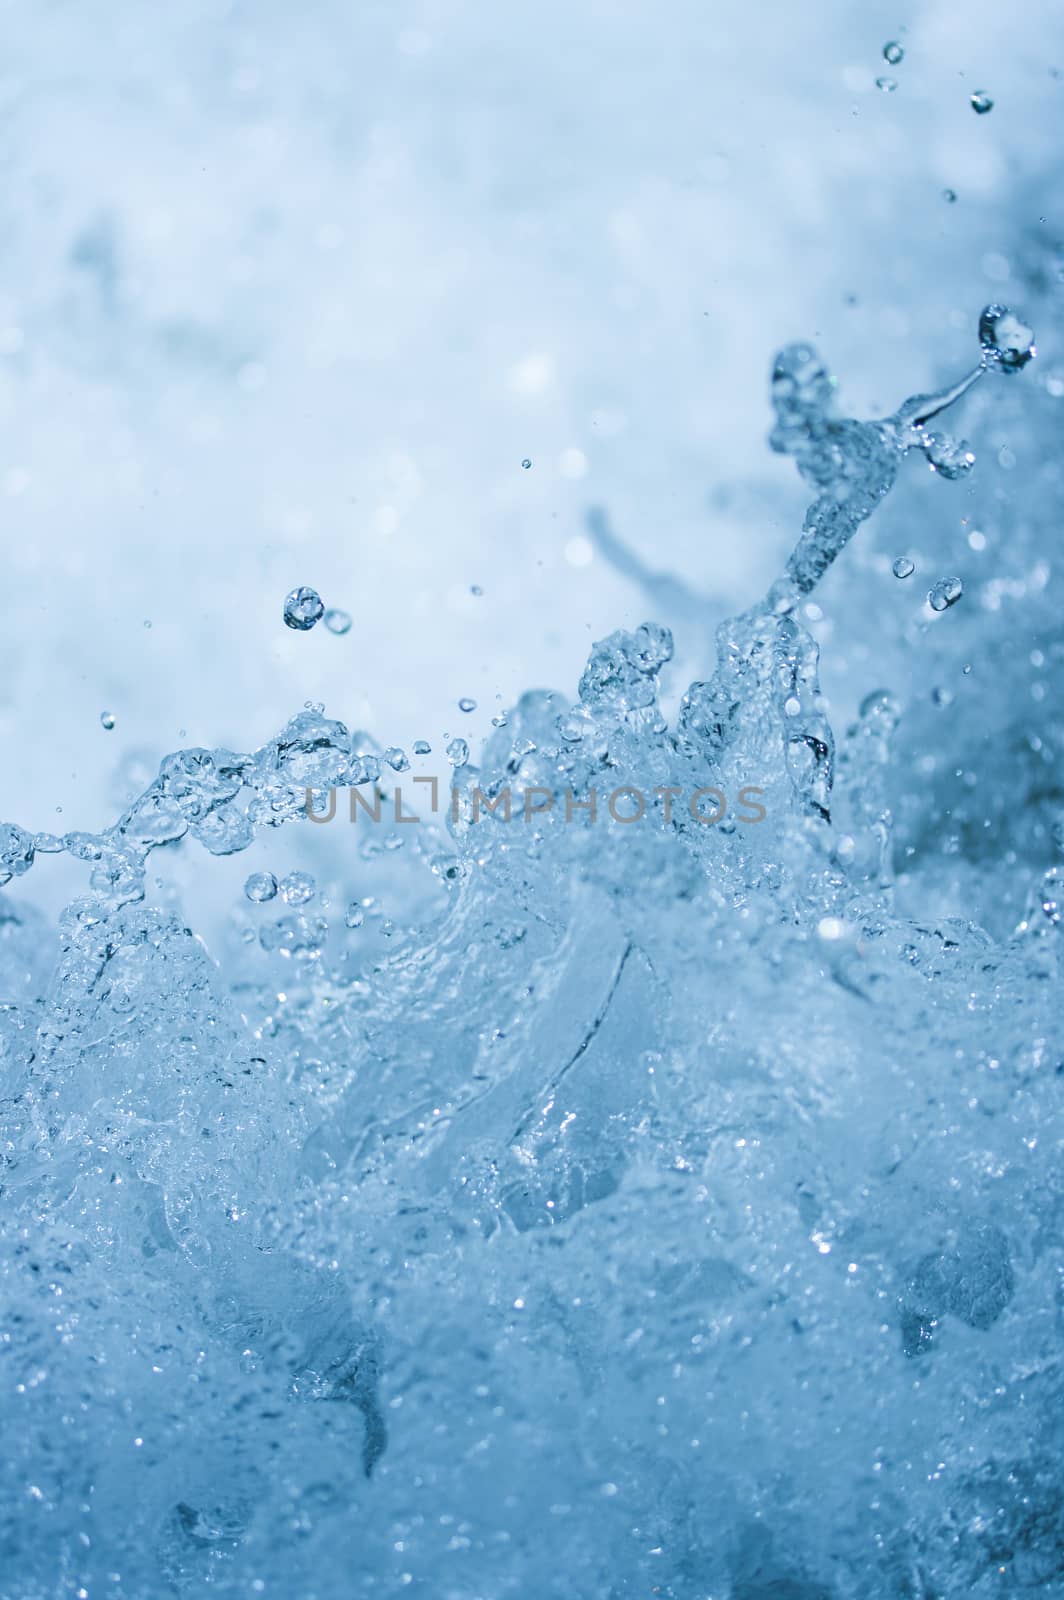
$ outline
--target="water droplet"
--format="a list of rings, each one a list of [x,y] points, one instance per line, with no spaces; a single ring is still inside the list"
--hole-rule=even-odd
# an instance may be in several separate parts
[[[961,597],[963,593],[963,584],[961,579],[955,575],[939,580],[928,593],[928,602],[933,610],[940,613],[945,611],[955,604]]]
[[[893,93],[897,87],[897,80],[888,76],[881,76],[876,79],[876,87],[881,91],[885,93]]]
[[[365,917],[363,909],[357,901],[352,901],[348,907],[344,919],[347,929],[356,929],[364,925]]]
[[[421,739],[414,741],[413,750],[414,754],[420,756],[431,754],[431,746],[429,742]]]
[[[948,203],[952,204],[956,202],[957,198],[956,191],[950,188],[945,188],[942,192],[942,198]]]
[[[505,713],[498,713],[491,718],[492,727],[501,728],[507,727],[508,719]]]
[[[458,708],[464,713],[471,713],[477,709],[477,702],[473,699],[468,697],[464,697],[458,701]]]
[[[465,765],[469,758],[469,747],[467,741],[461,738],[454,738],[446,747],[446,755],[452,766],[457,769]]]
[[[470,592],[473,597],[482,597],[484,592],[482,586],[475,584],[471,585]]]
[[[402,772],[409,770],[410,763],[404,751],[398,747],[390,747],[384,751],[384,760],[395,772]]]
[[[984,307],[979,320],[979,337],[985,365],[994,367],[1001,372],[1010,374],[1023,368],[1036,354],[1033,330],[1022,322],[1007,306],[995,303]]]
[[[890,41],[884,45],[882,53],[885,60],[891,65],[897,65],[901,63],[904,58],[905,53],[903,48],[897,41]]]
[[[915,564],[911,559],[900,557],[894,561],[892,568],[893,575],[898,579],[905,579],[911,576],[915,570]]]
[[[274,898],[277,892],[278,885],[275,876],[269,872],[261,872],[250,875],[245,882],[244,891],[246,897],[250,902],[259,903],[268,901]]]
[[[994,103],[993,99],[984,91],[974,91],[970,97],[970,102],[973,109],[978,115],[985,115],[992,110]]]
[[[279,884],[280,892],[285,902],[290,905],[304,905],[314,896],[316,884],[312,875],[303,872],[296,871],[285,876]]]
[[[283,613],[284,622],[289,628],[299,631],[305,631],[313,628],[323,615],[324,605],[316,590],[307,586],[302,586],[288,593],[285,599]]]
[[[527,470],[531,468],[533,464],[531,458],[526,458],[523,459],[521,464],[523,469]]]
[[[349,632],[353,624],[353,619],[349,613],[339,608],[331,608],[324,612],[324,623],[326,628],[335,635],[344,635]]]
[[[110,731],[114,729],[116,725],[116,717],[114,713],[109,711],[105,711],[101,713],[99,718],[101,725],[105,730]]]

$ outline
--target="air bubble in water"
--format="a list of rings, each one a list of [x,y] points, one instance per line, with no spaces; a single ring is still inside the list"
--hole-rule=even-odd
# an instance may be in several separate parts
[[[105,711],[100,714],[100,721],[101,725],[105,730],[110,731],[114,729],[116,725],[116,719],[115,714],[109,711]]]
[[[458,708],[464,713],[471,713],[476,710],[477,702],[473,699],[469,697],[464,697],[458,701]]]
[[[304,905],[313,897],[316,887],[315,879],[309,874],[297,870],[283,877],[279,885],[281,896],[288,905]]]
[[[469,747],[467,741],[461,738],[454,738],[446,747],[446,754],[452,766],[457,769],[465,765],[469,759]]]
[[[324,623],[326,628],[335,635],[344,635],[349,632],[353,624],[353,619],[348,612],[338,608],[331,608],[324,612]]]
[[[963,584],[961,579],[955,576],[951,576],[940,580],[933,586],[928,595],[928,602],[934,612],[942,613],[958,602],[963,593]]]
[[[288,627],[298,631],[305,631],[313,628],[323,615],[324,606],[320,596],[314,588],[307,586],[302,586],[288,593],[285,599],[283,613],[284,622]]]
[[[911,576],[915,570],[915,564],[911,559],[900,557],[894,561],[892,568],[893,575],[898,579],[905,579]]]
[[[897,65],[901,63],[904,58],[905,53],[903,48],[897,41],[891,41],[884,45],[882,53],[885,60],[891,65]]]
[[[270,871],[251,874],[247,879],[244,886],[244,892],[247,899],[254,903],[261,903],[273,899],[277,893],[278,886],[276,877]]]
[[[992,110],[994,103],[993,99],[983,91],[975,91],[970,97],[970,102],[973,109],[978,115],[985,115]]]
[[[984,364],[1008,374],[1021,370],[1036,354],[1033,330],[1022,322],[1009,307],[999,304],[990,304],[983,309],[979,322],[979,335]]]
[[[884,76],[876,78],[876,87],[886,93],[891,93],[895,91],[897,87],[897,81],[889,76]]]

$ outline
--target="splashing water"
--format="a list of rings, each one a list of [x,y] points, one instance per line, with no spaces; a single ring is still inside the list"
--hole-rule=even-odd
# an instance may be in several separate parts
[[[932,768],[900,758],[909,713],[879,689],[836,743],[802,606],[918,450],[944,478],[959,449],[926,426],[989,371],[1015,372],[1027,331],[1000,306],[983,313],[981,363],[960,382],[872,424],[837,417],[834,380],[808,344],[783,350],[772,371],[773,449],[791,457],[816,494],[784,573],[761,603],[719,628],[714,672],[690,687],[672,727],[658,705],[672,637],[653,623],[596,644],[573,701],[537,690],[496,723],[476,768],[463,738],[446,746],[461,798],[529,789],[558,798],[513,821],[443,807],[435,821],[402,825],[407,760],[309,706],[257,751],[178,750],[112,826],[97,834],[0,829],[0,1060],[3,1066],[4,1592],[29,1596],[487,1596],[852,1596],[1056,1592],[1064,1578],[1057,1414],[1060,1310],[1059,869],[1050,828],[1010,837],[1011,874],[1028,871],[1024,914],[1011,937],[991,938],[953,905],[941,862],[984,849],[980,811],[953,804],[945,851]],[[380,868],[372,895],[319,853],[315,872],[252,873],[227,937],[210,954],[172,901],[150,904],[146,866],[189,841],[225,858],[295,821],[308,845],[349,838],[323,826],[332,789],[398,798],[357,854],[356,874]],[[53,939],[23,885],[39,854],[65,854],[88,875]],[[1064,823],[1060,784],[1028,740],[1031,792]],[[604,800],[623,787],[646,803],[638,826]],[[756,785],[764,818],[739,821],[732,797]],[[716,823],[687,801],[722,794]]]

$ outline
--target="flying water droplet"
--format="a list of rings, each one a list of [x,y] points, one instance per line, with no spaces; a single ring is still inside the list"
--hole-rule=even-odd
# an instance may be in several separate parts
[[[939,580],[928,593],[928,603],[934,611],[940,613],[947,610],[959,601],[963,593],[963,584],[961,579],[955,575]]]
[[[475,597],[482,597],[484,592],[483,589],[480,585],[474,584],[470,588],[471,595]]]
[[[273,874],[269,872],[252,873],[246,880],[244,890],[246,898],[253,903],[261,903],[271,900],[276,896],[278,887],[277,880]]]
[[[469,759],[469,747],[466,740],[455,737],[446,747],[446,754],[452,766],[457,769],[465,765]]]
[[[338,608],[329,608],[324,615],[324,625],[331,633],[341,636],[349,632],[353,624],[353,619],[348,612]]]
[[[994,103],[993,99],[984,91],[974,91],[970,97],[970,104],[977,115],[985,115],[992,110]]]
[[[100,721],[101,725],[105,730],[110,731],[114,729],[116,725],[116,719],[115,714],[109,711],[105,711],[100,714]]]
[[[915,564],[911,559],[900,557],[894,561],[892,568],[893,575],[898,579],[905,579],[911,576],[915,570]]]
[[[952,204],[956,202],[957,198],[956,192],[951,188],[945,188],[942,192],[942,197],[947,203]]]
[[[890,41],[884,45],[882,53],[885,60],[891,65],[898,65],[903,61],[905,52],[902,46],[897,41]]]
[[[320,596],[312,587],[302,586],[288,593],[284,603],[283,616],[285,624],[293,630],[305,631],[314,627],[324,614],[324,606]]]
[[[523,469],[527,470],[531,468],[533,464],[531,458],[527,457],[523,459],[521,464]]]
[[[347,928],[353,930],[363,926],[365,919],[365,914],[360,904],[356,901],[352,901],[346,910],[344,921]]]
[[[464,713],[469,714],[476,710],[477,704],[476,700],[469,697],[464,697],[458,701],[459,709]]]
[[[395,772],[402,772],[409,770],[410,762],[404,751],[398,747],[390,747],[384,751],[384,760]]]
[[[891,93],[895,91],[897,87],[897,80],[888,76],[881,76],[876,79],[876,87],[885,93]]]
[[[431,746],[429,742],[424,740],[415,740],[413,747],[414,755],[423,756],[431,753]]]
[[[984,307],[979,319],[979,337],[985,365],[1006,374],[1011,374],[1022,369],[1036,354],[1033,330],[1022,322],[1009,307],[996,303]]]

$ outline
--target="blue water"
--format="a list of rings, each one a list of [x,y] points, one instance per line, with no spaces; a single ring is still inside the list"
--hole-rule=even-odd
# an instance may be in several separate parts
[[[890,558],[861,552],[865,523],[895,489],[931,519],[937,498],[993,451],[1005,425],[1039,491],[1058,489],[1053,392],[1021,339],[1010,354],[970,318],[968,377],[870,424],[846,419],[835,382],[810,345],[788,346],[771,369],[772,449],[792,457],[815,496],[790,559],[765,599],[725,625],[676,711],[660,709],[674,642],[656,621],[596,643],[574,695],[530,690],[478,741],[414,759],[308,705],[261,749],[179,749],[104,831],[0,835],[6,889],[0,921],[4,1301],[1,1591],[5,1597],[352,1596],[851,1597],[1064,1594],[1060,1413],[1060,935],[1064,850],[1058,581],[1045,522],[1002,490],[991,468],[955,575],[918,549],[900,622]],[[819,682],[818,596],[836,586],[842,652],[912,653],[925,679],[906,703],[886,686],[866,694],[853,725],[834,726]],[[248,862],[208,943],[197,932],[197,884],[232,858]],[[80,878],[56,931],[33,906],[33,886],[63,864]],[[1061,290],[1033,276],[1024,316],[1052,325]],[[660,574],[648,583],[693,617],[699,601],[679,580]],[[472,818],[473,791],[495,802],[508,790],[516,815]],[[947,404],[963,414],[970,447],[930,423]],[[622,787],[646,798],[638,824],[606,805]],[[606,553],[635,572],[622,542],[593,514]],[[434,818],[413,776],[436,776],[443,802]],[[305,846],[298,872],[279,851],[291,833]],[[928,597],[957,575],[961,593],[937,608]],[[423,820],[397,822],[396,787]],[[735,803],[743,786],[756,790],[761,818]]]

